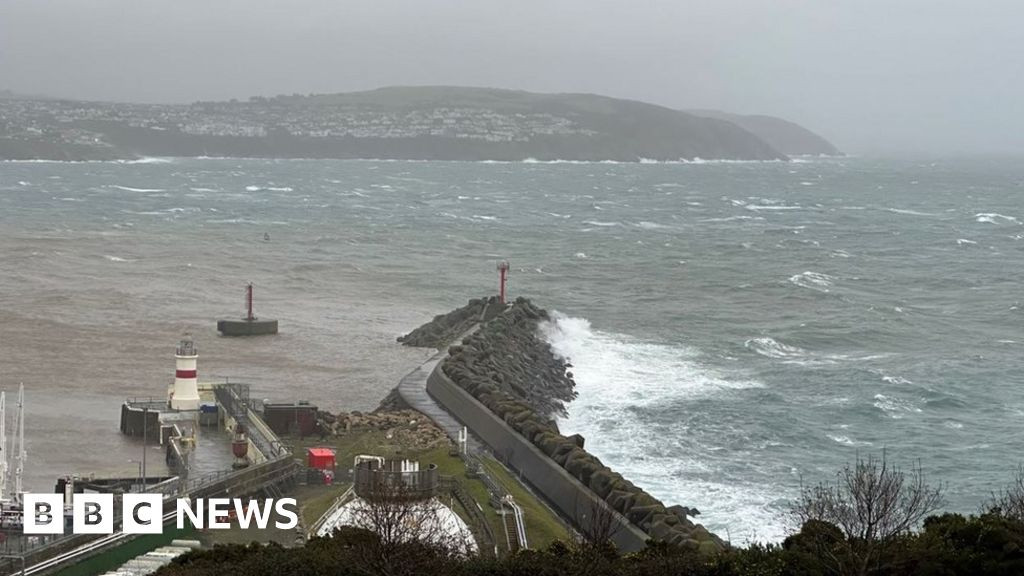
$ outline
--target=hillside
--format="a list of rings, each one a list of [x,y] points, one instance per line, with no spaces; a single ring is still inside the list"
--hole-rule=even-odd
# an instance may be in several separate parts
[[[782,153],[789,155],[823,155],[834,156],[843,154],[834,145],[819,135],[795,123],[777,117],[762,115],[742,115],[713,110],[690,110],[689,113],[699,116],[727,121],[737,125],[752,133]]]
[[[0,158],[50,157],[57,159],[140,156],[207,156],[317,158],[367,158],[447,160],[614,160],[618,161],[704,159],[766,160],[786,158],[785,154],[734,122],[699,116],[645,103],[587,94],[540,94],[509,90],[451,87],[394,87],[363,92],[304,96],[253,97],[246,101],[200,102],[189,105],[150,105],[30,99],[0,100]]]

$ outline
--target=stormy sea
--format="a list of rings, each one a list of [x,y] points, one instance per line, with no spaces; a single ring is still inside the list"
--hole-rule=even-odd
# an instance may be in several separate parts
[[[0,162],[0,386],[11,398],[22,381],[27,391],[28,488],[50,491],[58,474],[133,472],[138,446],[117,433],[119,404],[127,397],[164,395],[173,375],[173,346],[187,332],[197,341],[200,379],[228,378],[252,383],[254,396],[281,400],[306,399],[326,409],[368,410],[429,352],[397,346],[395,336],[497,287],[496,260],[511,261],[509,291],[558,312],[544,335],[572,364],[579,395],[560,425],[565,433],[582,433],[593,454],[665,502],[697,507],[707,528],[738,542],[782,539],[791,524],[786,507],[803,485],[825,480],[858,454],[881,454],[906,467],[920,465],[931,481],[946,485],[947,510],[974,512],[1019,464],[1024,417],[1024,164],[1012,159],[882,160],[859,158],[816,158],[767,163],[500,163],[179,159],[84,163]],[[217,318],[242,316],[245,283],[256,285],[256,313],[280,320],[280,336],[245,340],[222,338],[214,331]]]

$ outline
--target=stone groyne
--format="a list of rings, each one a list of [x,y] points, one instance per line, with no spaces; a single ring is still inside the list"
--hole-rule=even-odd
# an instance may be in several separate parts
[[[496,297],[480,299],[472,299],[467,304],[448,313],[435,316],[431,321],[423,325],[406,335],[399,337],[398,341],[408,346],[442,349],[455,341],[482,320],[491,318],[500,311],[501,306]]]
[[[688,509],[678,506],[670,508],[608,467],[584,449],[582,437],[561,435],[554,418],[564,413],[566,404],[575,397],[574,382],[567,363],[555,356],[549,346],[538,334],[538,323],[549,319],[547,312],[522,297],[502,313],[482,323],[479,329],[449,349],[450,354],[431,374],[427,390],[431,395],[471,429],[584,531],[598,509],[612,509],[618,521],[629,524],[613,538],[623,549],[637,549],[647,537],[701,552],[713,552],[724,548],[722,540],[688,518]]]

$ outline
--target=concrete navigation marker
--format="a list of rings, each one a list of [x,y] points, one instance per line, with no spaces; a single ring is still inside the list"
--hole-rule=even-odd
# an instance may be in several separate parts
[[[253,284],[249,283],[246,288],[246,317],[236,320],[218,320],[217,329],[223,336],[247,336],[277,334],[278,330],[278,321],[274,319],[260,319],[254,316],[253,309]]]

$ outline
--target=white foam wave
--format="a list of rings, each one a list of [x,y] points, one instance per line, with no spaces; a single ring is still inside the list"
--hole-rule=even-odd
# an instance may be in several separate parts
[[[877,394],[873,397],[875,401],[873,405],[884,412],[893,419],[901,419],[908,414],[921,413],[922,410],[906,399],[892,398],[882,394]]]
[[[557,355],[571,362],[580,397],[572,406],[601,406],[607,403],[622,404],[643,405],[731,390],[763,387],[762,383],[744,379],[734,379],[699,363],[701,355],[698,351],[682,346],[640,341],[628,336],[595,331],[585,319],[569,317],[557,312],[552,312],[553,321],[541,323],[540,331]]]
[[[647,230],[666,229],[672,228],[669,226],[648,221],[641,221],[634,224],[639,228]]]
[[[746,204],[744,207],[749,210],[756,211],[785,211],[800,210],[805,209],[801,206],[797,205],[775,205],[753,204]]]
[[[758,337],[745,341],[744,346],[748,349],[758,354],[769,358],[782,359],[802,358],[808,355],[807,351],[799,347],[788,345],[769,337]]]
[[[913,382],[905,378],[898,376],[894,376],[883,374],[881,377],[882,380],[888,383],[896,385],[906,385],[913,384]]]
[[[975,215],[976,221],[980,223],[998,224],[1001,223],[1010,223],[1021,224],[1016,217],[1008,216],[997,213],[979,213]]]
[[[173,159],[164,157],[143,157],[138,159],[118,161],[121,163],[128,164],[166,164],[173,163]]]
[[[708,218],[700,221],[704,223],[729,222],[733,221],[756,220],[764,220],[763,217],[744,215],[733,216],[716,218]]]
[[[800,287],[827,293],[833,285],[834,278],[826,274],[810,271],[806,271],[792,276],[787,280],[793,284]]]
[[[702,510],[701,520],[713,528],[726,526],[754,531],[758,538],[776,540],[782,537],[782,526],[771,518],[777,514],[778,491],[739,480],[716,480],[715,459],[678,451],[673,437],[646,433],[650,428],[636,410],[652,409],[675,402],[688,402],[698,398],[721,397],[746,389],[763,387],[761,383],[727,374],[705,364],[699,351],[685,346],[647,341],[593,329],[588,321],[553,312],[551,321],[540,325],[540,332],[556,354],[570,361],[579,396],[568,406],[568,417],[558,423],[564,433],[580,433],[587,439],[588,449],[611,467],[627,475],[630,480],[667,502],[691,502]]]
[[[885,208],[884,210],[892,213],[906,215],[910,215],[928,217],[932,217],[937,216],[937,214],[917,211],[908,209],[889,208]]]
[[[975,241],[967,239],[960,238],[956,240],[957,245],[975,245],[978,243]]]
[[[128,262],[129,260],[116,256],[110,255],[104,255],[104,258],[112,262],[116,262],[120,263],[124,262]]]
[[[843,435],[828,435],[828,437],[836,443],[848,446],[870,446],[872,442],[863,441],[859,441],[853,440],[847,436]]]
[[[583,224],[594,226],[603,227],[612,227],[619,226],[622,224],[618,222],[609,222],[592,220],[588,220],[583,222]]]
[[[140,188],[117,185],[109,185],[109,187],[132,192],[138,192],[142,193],[151,192],[165,192],[165,189]]]

